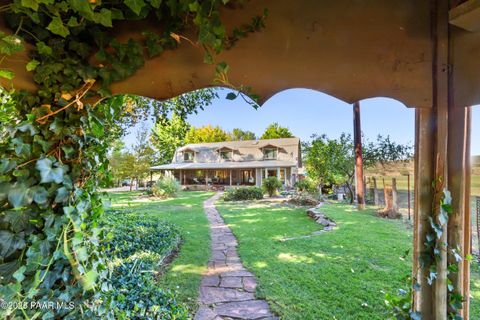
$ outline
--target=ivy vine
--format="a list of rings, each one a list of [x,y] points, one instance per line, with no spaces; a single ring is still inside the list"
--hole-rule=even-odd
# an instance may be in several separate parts
[[[228,82],[228,64],[215,60],[218,53],[235,45],[237,40],[263,28],[266,12],[253,18],[249,25],[240,26],[228,33],[221,19],[220,11],[232,3],[228,0],[110,0],[14,0],[0,6],[0,13],[12,30],[11,34],[0,33],[0,76],[10,81],[15,76],[8,66],[13,54],[25,49],[28,42],[30,61],[25,63],[27,70],[31,72],[38,89],[34,94],[9,88],[0,90],[0,154],[0,299],[11,304],[0,311],[3,318],[63,318],[67,319],[108,317],[116,318],[115,313],[105,311],[116,307],[106,294],[112,288],[109,279],[111,268],[104,255],[105,250],[104,233],[98,222],[104,210],[99,186],[110,179],[107,156],[109,144],[121,130],[121,120],[127,120],[137,99],[131,96],[111,96],[109,88],[112,83],[126,79],[143,66],[145,60],[176,48],[179,42],[186,39],[205,52],[205,62],[216,66],[214,79],[223,85],[243,90],[248,88],[234,86]],[[112,31],[116,23],[148,19],[157,21],[161,31],[148,29],[144,31],[140,39],[118,40]],[[56,307],[43,309],[17,307],[32,302],[56,302]],[[196,29],[196,39],[189,39],[182,35],[186,29]],[[196,109],[178,110],[183,115]],[[65,307],[73,302],[76,308]],[[165,114],[168,110],[158,111]]]

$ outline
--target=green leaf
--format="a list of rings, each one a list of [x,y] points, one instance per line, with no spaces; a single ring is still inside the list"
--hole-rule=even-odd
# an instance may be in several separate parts
[[[29,8],[35,11],[37,11],[39,6],[38,1],[34,0],[22,0],[21,3],[22,6],[25,7]]]
[[[75,250],[76,252],[77,257],[80,262],[86,261],[87,260],[89,256],[86,248],[82,246],[83,247],[80,247]]]
[[[87,19],[91,21],[94,20],[94,13],[91,6],[90,5],[88,0],[69,0],[68,2],[73,10],[76,11],[82,16]]]
[[[144,1],[142,0],[125,0],[124,2],[126,6],[128,6],[135,14],[139,15],[141,11],[145,6],[146,5]]]
[[[11,254],[17,250],[23,249],[25,247],[24,232],[22,232],[15,234],[5,230],[0,230],[0,259],[7,257]]]
[[[100,11],[100,12],[95,13],[94,20],[97,23],[99,23],[107,27],[112,27],[112,14],[110,10],[103,8]]]
[[[85,290],[90,290],[94,288],[95,286],[96,280],[98,277],[98,273],[94,270],[90,270],[82,277],[81,281],[83,286]]]
[[[33,194],[33,200],[38,204],[43,204],[47,202],[48,193],[46,189],[42,186],[37,186],[34,188],[32,188]]]
[[[0,69],[0,77],[4,78],[8,80],[12,80],[14,77],[14,73],[11,71],[7,69]]]
[[[52,48],[45,44],[44,42],[40,41],[41,42],[37,42],[36,47],[37,45],[37,49],[39,53],[39,54],[44,55],[51,55],[53,53]]]
[[[67,21],[67,26],[72,27],[76,27],[80,25],[80,24],[77,19],[77,18],[72,16],[71,18],[70,16],[68,23]]]
[[[70,32],[68,28],[64,25],[60,17],[54,17],[50,23],[47,27],[47,29],[51,31],[53,33],[61,36],[65,38],[66,36],[70,34]]]
[[[58,203],[62,203],[67,200],[69,196],[69,191],[64,187],[62,187],[57,190],[57,194],[54,200],[54,202]]]
[[[156,8],[156,9],[160,8],[162,1],[163,0],[148,0],[148,1],[152,7]]]
[[[0,174],[4,174],[10,171],[17,166],[17,165],[16,161],[7,159],[6,158],[2,158],[1,160],[0,158]]]
[[[1,37],[0,38],[0,53],[6,55],[11,55],[18,52],[22,51],[24,48],[21,38],[15,35],[9,35]]]
[[[15,278],[20,284],[25,278],[24,273],[27,267],[23,266],[18,269],[18,270],[13,273],[13,278]]]
[[[63,177],[64,171],[62,167],[58,167],[54,168],[52,166],[53,162],[48,158],[44,158],[39,160],[36,162],[36,169],[40,172],[41,178],[41,182],[39,183],[49,183],[51,182],[60,183],[63,181]]]
[[[27,185],[23,183],[17,182],[9,189],[8,194],[8,199],[10,204],[15,208],[21,207],[29,204],[33,201],[33,197]]]
[[[238,95],[233,92],[231,92],[227,94],[226,99],[230,100],[234,100],[236,99]]]

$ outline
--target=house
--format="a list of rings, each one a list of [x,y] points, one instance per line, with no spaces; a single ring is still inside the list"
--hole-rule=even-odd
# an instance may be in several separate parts
[[[161,171],[166,174],[172,174],[183,185],[214,185],[227,186],[252,185],[261,186],[264,178],[273,176],[278,177],[287,188],[293,186],[298,179],[298,171],[302,166],[300,138],[287,138],[243,141],[229,141],[212,143],[190,144],[177,149],[171,163],[152,167],[151,171]]]

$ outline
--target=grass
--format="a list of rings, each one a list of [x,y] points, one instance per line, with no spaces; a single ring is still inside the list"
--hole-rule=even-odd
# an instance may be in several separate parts
[[[412,237],[411,228],[400,221],[385,220],[376,217],[370,209],[360,213],[345,205],[334,205],[323,207],[323,211],[338,223],[338,229],[312,237],[282,242],[278,240],[287,237],[297,237],[322,229],[307,216],[304,209],[298,209],[270,203],[232,203],[218,202],[221,213],[239,240],[239,253],[246,267],[257,276],[259,284],[256,294],[267,299],[273,309],[283,320],[304,319],[386,319],[386,308],[384,304],[385,292],[395,292],[399,288],[405,288],[403,279],[411,270],[411,255],[404,260],[404,252],[411,249]],[[478,264],[472,273],[472,286],[471,319],[478,319],[480,315],[480,274]]]
[[[181,302],[186,304],[191,313],[197,308],[197,302],[198,290],[202,275],[205,271],[210,252],[209,224],[203,211],[203,202],[210,197],[213,193],[201,192],[183,192],[176,198],[164,200],[155,200],[139,197],[139,192],[120,192],[110,194],[113,208],[117,209],[128,208],[135,212],[154,215],[161,220],[175,224],[180,231],[183,241],[181,248],[174,260],[167,268],[164,274],[160,277],[158,285],[176,292],[177,299]]]
[[[340,205],[325,207],[324,211],[338,223],[339,227],[335,230],[314,237],[280,242],[283,237],[298,237],[321,229],[320,225],[307,217],[304,209],[295,209],[276,204],[262,204],[258,202],[252,205],[219,203],[221,213],[239,240],[239,253],[245,265],[258,277],[259,285],[256,293],[261,297],[266,297],[274,311],[284,319],[385,319],[384,292],[391,291],[404,286],[402,280],[410,271],[409,262],[401,257],[411,246],[412,238],[405,225],[398,221],[389,221],[373,217],[371,210],[360,213],[353,211],[350,206]]]

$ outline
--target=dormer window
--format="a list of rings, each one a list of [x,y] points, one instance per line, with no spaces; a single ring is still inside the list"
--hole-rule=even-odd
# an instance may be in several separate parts
[[[194,152],[192,151],[184,151],[183,154],[183,160],[186,162],[192,162],[194,159]]]
[[[232,160],[232,151],[230,150],[224,150],[220,151],[220,157],[221,159],[229,161]]]
[[[264,156],[264,160],[276,160],[277,158],[278,152],[278,148],[264,148],[263,151]]]

